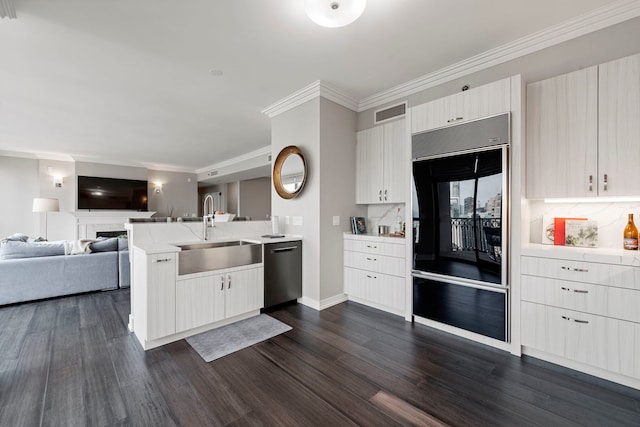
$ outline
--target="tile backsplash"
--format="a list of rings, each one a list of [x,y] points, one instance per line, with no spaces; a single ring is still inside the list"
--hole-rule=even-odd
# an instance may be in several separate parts
[[[628,220],[628,214],[633,213],[636,226],[640,226],[640,203],[636,202],[595,203],[551,204],[540,201],[530,201],[530,243],[541,243],[542,224],[543,216],[547,215],[555,217],[581,217],[597,221],[598,225],[598,247],[617,249],[622,248],[622,234]]]

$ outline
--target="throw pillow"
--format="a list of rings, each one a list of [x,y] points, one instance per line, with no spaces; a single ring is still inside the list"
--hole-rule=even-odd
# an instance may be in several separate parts
[[[27,235],[20,233],[16,233],[12,235],[5,238],[1,240],[2,242],[9,241],[20,241],[25,242],[27,241],[29,237]]]
[[[118,251],[118,243],[117,238],[98,238],[98,240],[94,242],[90,245],[91,252],[103,252]]]
[[[126,238],[118,238],[118,250],[120,251],[124,251],[128,250],[128,239]]]

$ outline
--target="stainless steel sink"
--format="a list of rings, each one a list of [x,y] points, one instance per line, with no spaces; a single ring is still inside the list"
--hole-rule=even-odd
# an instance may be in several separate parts
[[[194,273],[210,271],[262,262],[262,244],[237,240],[236,241],[216,242],[207,242],[182,245],[176,245],[182,249],[178,254],[178,275],[182,275]]]

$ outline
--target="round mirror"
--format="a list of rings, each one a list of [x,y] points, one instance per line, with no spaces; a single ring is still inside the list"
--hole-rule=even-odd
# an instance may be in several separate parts
[[[281,150],[275,161],[273,172],[273,183],[276,191],[280,197],[287,199],[295,197],[300,193],[305,184],[307,175],[305,159],[299,148],[295,146],[288,146]]]

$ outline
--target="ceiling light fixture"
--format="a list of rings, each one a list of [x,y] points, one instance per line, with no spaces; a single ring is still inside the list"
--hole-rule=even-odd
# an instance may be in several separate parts
[[[352,23],[361,16],[366,6],[366,0],[305,0],[305,10],[310,19],[319,25],[330,28],[335,28],[345,26]]]

